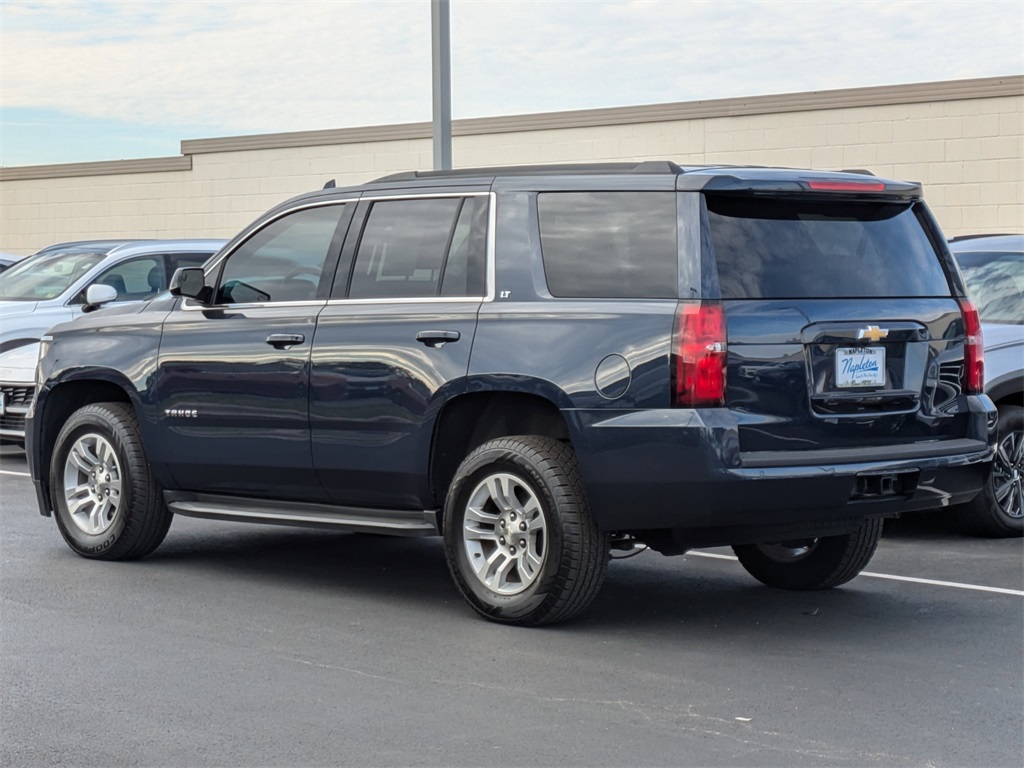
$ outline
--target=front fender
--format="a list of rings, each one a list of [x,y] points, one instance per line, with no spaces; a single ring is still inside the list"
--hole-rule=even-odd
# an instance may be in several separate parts
[[[128,400],[138,416],[142,410],[142,400],[130,380],[120,372],[102,368],[80,368],[67,370],[46,380],[40,385],[27,415],[26,430],[26,454],[32,478],[36,486],[41,513],[48,516],[52,510],[48,474],[54,444],[62,426],[73,412],[84,405],[95,402]]]

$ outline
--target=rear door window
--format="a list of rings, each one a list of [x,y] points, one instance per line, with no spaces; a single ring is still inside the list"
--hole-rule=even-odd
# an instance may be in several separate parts
[[[950,288],[939,257],[911,205],[903,203],[841,202],[788,200],[739,196],[706,195],[710,233],[718,268],[722,297],[727,299],[923,297],[950,296]]]
[[[423,298],[439,296],[482,296],[484,291],[487,197],[426,198],[375,202],[370,209],[360,240],[353,268],[348,297],[352,299]]]
[[[586,298],[675,298],[678,292],[675,194],[663,192],[588,192],[584,193],[539,193],[538,206],[543,262],[549,291],[554,297]]]

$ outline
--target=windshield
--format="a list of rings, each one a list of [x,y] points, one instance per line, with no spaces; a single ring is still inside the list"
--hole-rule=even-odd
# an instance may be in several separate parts
[[[1024,254],[1009,252],[971,252],[956,254],[970,295],[977,308],[982,320],[989,323],[1024,324]]]
[[[49,254],[40,255],[14,265],[0,274],[0,299],[12,301],[44,301],[56,298],[60,295],[84,274],[104,258],[105,252],[57,252]]]

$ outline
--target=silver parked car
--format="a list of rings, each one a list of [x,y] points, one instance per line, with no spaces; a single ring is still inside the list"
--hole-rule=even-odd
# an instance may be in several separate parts
[[[167,289],[171,276],[179,267],[200,266],[227,241],[217,239],[196,240],[124,240],[80,241],[53,245],[17,262],[0,274],[0,442],[23,443],[25,417],[34,392],[34,370],[39,348],[39,340],[48,329],[108,302],[142,302]]]
[[[998,447],[990,479],[983,493],[973,502],[958,509],[958,515],[966,529],[976,533],[994,536],[1024,536],[1024,389],[1024,235],[983,235],[954,238],[949,245],[958,262],[981,320],[985,361],[985,390],[999,409]]]

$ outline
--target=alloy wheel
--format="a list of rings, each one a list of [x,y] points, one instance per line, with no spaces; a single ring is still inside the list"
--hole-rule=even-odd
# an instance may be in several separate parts
[[[113,523],[120,507],[123,489],[122,473],[116,450],[106,438],[96,433],[87,433],[80,436],[73,444],[66,458],[63,476],[63,493],[71,519],[80,530],[89,535],[103,534]]]
[[[492,592],[503,595],[514,595],[524,591],[536,581],[543,568],[547,552],[547,523],[543,508],[535,492],[521,479],[509,473],[496,473],[487,476],[475,487],[469,498],[464,520],[463,539],[467,559],[479,581]]]
[[[999,443],[992,467],[992,486],[996,501],[1007,516],[1014,519],[1020,519],[1024,513],[1022,506],[1024,491],[1024,431],[1010,431]]]

